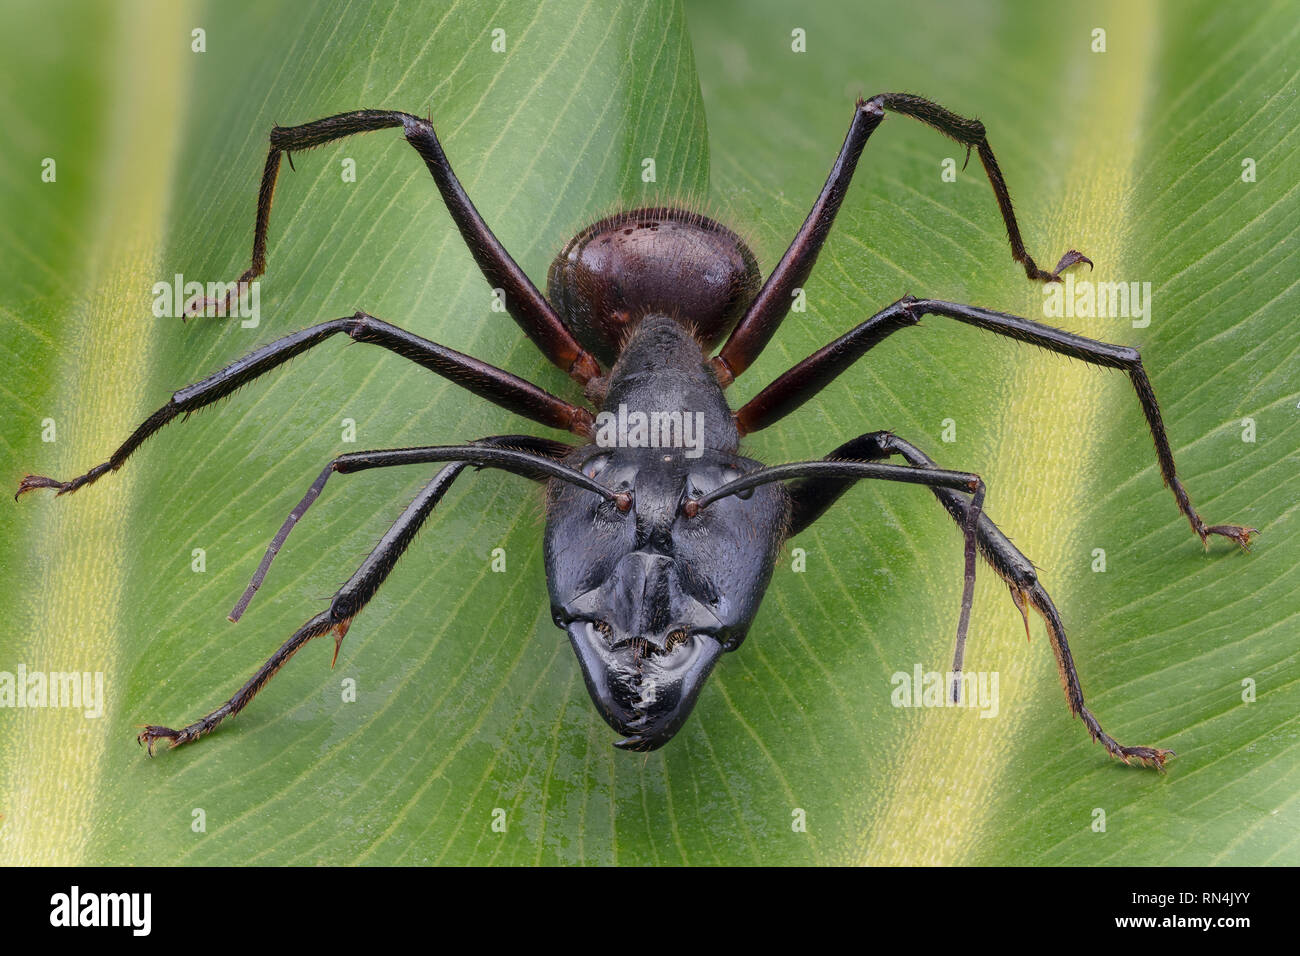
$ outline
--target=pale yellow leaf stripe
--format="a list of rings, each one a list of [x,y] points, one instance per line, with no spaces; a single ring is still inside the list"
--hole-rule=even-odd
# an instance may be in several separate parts
[[[1040,620],[1033,620],[1034,642],[1026,645],[1019,616],[1003,587],[978,589],[966,666],[982,670],[980,660],[996,660],[1000,676],[1001,711],[997,719],[981,720],[975,707],[926,710],[909,740],[888,794],[870,829],[844,848],[848,861],[877,865],[949,865],[967,863],[988,834],[985,827],[1004,787],[1015,788],[1004,772],[1011,762],[1008,750],[1033,729],[1023,725],[1033,709],[1025,695],[1038,692],[1056,694],[1060,720],[1042,732],[1086,734],[1080,722],[1070,719],[1057,681],[1038,681],[1041,670],[1056,671]],[[1078,583],[1062,570],[1079,565],[1072,557],[1085,541],[1083,483],[1073,477],[1069,463],[1102,454],[1095,437],[1102,408],[1113,400],[1135,401],[1122,377],[1024,347],[1016,355],[997,447],[988,457],[1002,476],[1018,476],[1009,489],[990,491],[991,500],[1013,504],[1017,515],[1013,536],[1018,546],[1047,573],[1043,580],[1059,606],[1071,604],[1066,595]],[[1089,118],[1104,117],[1104,122],[1085,121],[1071,109],[1061,108],[1062,135],[1080,137],[1064,176],[1055,220],[1035,223],[1032,232],[1046,239],[1034,253],[1051,259],[1067,248],[1081,248],[1099,264],[1097,279],[1126,280],[1120,226],[1128,220],[1145,92],[1155,60],[1154,5],[1111,4],[1094,18],[1099,23],[1123,23],[1127,42],[1142,46],[1125,56],[1092,53],[1084,42],[1063,62],[1059,86],[1073,104],[1084,104]],[[1104,339],[1113,337],[1113,321],[1071,318],[1069,330]],[[1042,317],[1042,291],[1035,288],[1011,298],[1029,318]],[[1085,69],[1079,58],[1107,56],[1103,69]],[[1096,86],[1079,92],[1076,85],[1089,74],[1099,77]],[[1092,759],[1108,760],[1100,746],[1086,751]],[[1082,622],[1066,620],[1067,633],[1077,633]],[[1078,658],[1080,669],[1087,689],[1087,659]],[[993,576],[981,565],[986,581]]]
[[[150,288],[159,278],[158,245],[168,218],[170,188],[183,120],[180,107],[188,85],[190,28],[177,5],[132,3],[120,6],[111,49],[148,49],[151,57],[114,57],[105,148],[100,155],[61,159],[59,174],[93,176],[99,197],[92,244],[100,257],[86,264],[81,301],[95,314],[82,324],[79,341],[62,343],[61,393],[54,411],[58,424],[77,437],[49,445],[49,460],[22,464],[58,476],[68,476],[95,463],[84,456],[113,448],[139,423],[147,401],[157,400],[154,390],[145,395],[148,365],[158,322],[150,313]],[[133,625],[121,605],[123,581],[133,556],[126,548],[124,530],[135,480],[128,469],[112,477],[113,486],[52,501],[43,493],[22,504],[40,511],[34,536],[48,555],[48,576],[26,607],[25,633],[12,649],[29,670],[104,672],[105,716],[89,720],[78,710],[52,709],[25,712],[12,737],[11,766],[22,769],[0,783],[0,803],[7,819],[0,831],[0,863],[11,865],[75,865],[83,862],[94,822],[94,805],[106,748],[125,744],[109,737],[112,711],[126,680],[115,654],[118,639]]]

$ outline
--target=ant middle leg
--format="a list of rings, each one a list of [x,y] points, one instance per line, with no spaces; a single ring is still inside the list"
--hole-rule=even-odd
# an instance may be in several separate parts
[[[1178,507],[1207,548],[1209,536],[1225,536],[1247,550],[1257,529],[1235,525],[1207,525],[1191,503],[1190,497],[1177,473],[1172,452],[1155,394],[1136,348],[1100,342],[1024,318],[974,306],[906,296],[789,369],[736,412],[737,427],[742,435],[768,427],[810,399],[883,339],[902,328],[917,325],[923,315],[943,316],[1100,367],[1120,369],[1128,374],[1149,427],[1162,478],[1175,497]]]
[[[588,437],[594,418],[588,410],[574,405],[506,371],[413,334],[360,311],[349,317],[332,320],[278,339],[240,359],[215,374],[175,392],[171,400],[140,425],[107,461],[72,479],[60,480],[38,475],[27,475],[21,482],[15,497],[39,488],[52,488],[60,495],[76,491],[120,467],[144,441],[178,416],[185,416],[224,397],[336,334],[344,333],[356,341],[375,344],[404,357],[509,410],[540,423]]]

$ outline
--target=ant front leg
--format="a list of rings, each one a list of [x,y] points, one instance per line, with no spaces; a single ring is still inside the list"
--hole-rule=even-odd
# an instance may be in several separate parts
[[[785,372],[736,412],[737,427],[742,435],[768,427],[809,400],[879,342],[897,330],[918,324],[923,314],[949,317],[987,331],[1102,367],[1120,369],[1128,374],[1149,427],[1162,478],[1172,492],[1181,511],[1207,548],[1210,535],[1226,536],[1247,551],[1257,529],[1235,525],[1207,525],[1195,509],[1176,471],[1173,455],[1156,398],[1137,349],[1100,342],[1024,318],[982,308],[935,300],[920,300],[907,295]]]
[[[1175,755],[1172,751],[1144,746],[1124,746],[1107,734],[1085,704],[1083,692],[1058,611],[1038,579],[1032,562],[1010,542],[982,510],[975,521],[975,535],[980,554],[1006,584],[1025,621],[1026,637],[1029,633],[1028,608],[1032,607],[1044,621],[1058,667],[1058,672],[1070,711],[1084,722],[1093,740],[1101,742],[1111,755],[1127,763],[1134,759],[1163,771],[1166,759]],[[857,479],[850,477],[810,477],[791,486],[791,537],[819,519]],[[827,460],[849,459],[880,460],[897,455],[918,469],[935,469],[936,463],[917,447],[888,432],[874,432],[853,439],[833,451]],[[951,489],[931,486],[931,491],[963,529],[969,525],[971,506],[966,497]]]
[[[157,725],[146,725],[136,739],[153,755],[156,741],[167,740],[172,747],[191,742],[215,729],[223,720],[240,712],[290,658],[310,640],[332,632],[335,637],[334,660],[353,619],[374,596],[431,512],[467,465],[507,468],[527,477],[565,477],[566,469],[557,463],[571,448],[558,442],[524,436],[501,436],[484,439],[472,446],[453,449],[443,459],[458,453],[475,456],[476,460],[456,460],[442,468],[402,513],[346,584],[335,593],[328,609],[305,622],[230,699],[201,719],[179,730]],[[408,449],[394,453],[372,452],[355,456],[357,466],[372,467],[438,459],[434,449]],[[319,493],[326,477],[340,461],[335,459],[300,506],[302,512]],[[289,526],[301,515],[296,508]],[[284,540],[278,535],[275,550]],[[267,564],[275,552],[268,552]],[[502,455],[491,453],[500,448]]]
[[[317,477],[299,503],[292,510],[271,542],[249,584],[228,617],[231,622],[238,622],[264,581],[271,565],[293,529],[324,490],[325,485],[332,474],[353,472],[371,468],[407,464],[413,461],[446,460],[451,454],[444,449],[403,449],[388,451],[352,453],[332,460]],[[559,462],[572,450],[572,446],[551,440],[520,435],[486,438],[474,444],[479,446],[504,449],[509,453],[521,452]],[[552,477],[565,478],[567,471],[541,470],[531,473],[521,467],[528,465],[528,459],[516,459],[501,462],[526,476],[541,480]],[[435,460],[419,456],[430,450],[438,451],[441,457]],[[490,463],[481,458],[476,462],[481,468]]]
[[[928,486],[937,494],[942,491],[953,496],[962,491],[970,493],[969,504],[963,508],[961,521],[966,539],[962,604],[957,630],[953,671],[960,674],[974,593],[977,545],[976,530],[986,489],[978,475],[926,466],[900,466],[877,463],[859,456],[838,453],[826,459],[760,467],[683,504],[682,512],[689,519],[695,518],[703,508],[717,500],[748,492],[760,485],[797,479],[807,482],[845,482],[844,487],[864,478]],[[795,502],[792,520],[797,521],[799,505]],[[954,702],[960,684],[954,682]],[[800,531],[803,525],[794,525]]]

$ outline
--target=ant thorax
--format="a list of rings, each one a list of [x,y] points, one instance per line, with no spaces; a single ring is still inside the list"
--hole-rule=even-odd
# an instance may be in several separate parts
[[[632,447],[682,449],[687,457],[698,458],[705,448],[729,454],[737,450],[738,436],[732,412],[708,362],[702,346],[689,329],[666,315],[647,315],[631,329],[619,359],[609,375],[603,401],[594,423],[594,441],[602,447]]]

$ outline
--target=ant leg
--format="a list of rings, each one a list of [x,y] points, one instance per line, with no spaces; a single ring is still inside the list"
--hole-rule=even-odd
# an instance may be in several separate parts
[[[823,481],[845,480],[844,487],[865,478],[925,485],[937,494],[942,490],[952,495],[962,490],[971,494],[970,503],[962,512],[965,537],[965,563],[963,596],[956,638],[953,672],[960,674],[973,598],[977,551],[976,524],[982,513],[985,485],[978,475],[929,467],[900,466],[848,459],[863,457],[837,453],[828,459],[797,462],[759,468],[700,496],[683,502],[682,513],[689,519],[695,518],[701,510],[717,500],[750,491],[759,485],[796,479]],[[954,679],[953,700],[957,702],[960,684]]]
[[[983,123],[962,117],[921,97],[899,93],[883,93],[858,102],[847,136],[827,180],[810,213],[783,256],[713,362],[716,375],[725,386],[744,372],[756,359],[789,311],[793,290],[804,285],[835,218],[868,138],[883,120],[886,110],[917,119],[967,148],[967,160],[972,149],[977,150],[991,184],[1004,222],[1014,261],[1021,263],[1029,279],[1056,282],[1063,270],[1080,262],[1093,263],[1075,249],[1065,253],[1051,273],[1040,269],[1024,247],[1007,186],[987,139]]]
[[[1022,554],[982,511],[976,521],[976,535],[980,553],[1009,588],[1013,600],[1024,618],[1027,638],[1029,634],[1027,610],[1031,606],[1044,620],[1056,660],[1060,678],[1071,713],[1081,718],[1093,740],[1100,741],[1111,755],[1127,763],[1134,758],[1163,771],[1165,761],[1174,752],[1150,747],[1125,747],[1107,734],[1087,707],[1060,616],[1049,595],[1038,581],[1032,562]],[[854,482],[854,478],[807,478],[790,487],[793,508],[791,535],[797,534],[817,520]],[[898,454],[911,465],[920,468],[934,468],[935,462],[915,446],[888,432],[877,432],[861,436],[839,447],[828,458],[848,457],[876,461]],[[932,492],[959,524],[965,526],[969,519],[969,505],[961,494],[945,488],[931,487]]]
[[[1226,536],[1248,551],[1251,536],[1259,533],[1257,529],[1233,525],[1207,526],[1197,511],[1176,472],[1173,455],[1152,386],[1143,367],[1138,349],[1093,340],[1027,319],[982,308],[934,300],[918,300],[908,295],[821,349],[777,378],[736,413],[737,427],[742,435],[767,427],[802,405],[885,337],[903,327],[916,325],[923,314],[944,316],[1101,367],[1121,369],[1129,375],[1151,433],[1162,478],[1175,497],[1179,508],[1207,548],[1209,535]]]
[[[352,620],[373,597],[407,548],[422,525],[469,461],[457,460],[441,469],[408,506],[348,581],[334,595],[327,610],[311,618],[283,644],[259,670],[226,702],[203,718],[179,730],[157,725],[147,725],[138,736],[138,742],[147,747],[152,757],[157,740],[166,739],[174,747],[194,740],[210,732],[223,720],[240,712],[288,660],[311,639],[333,632],[336,641],[335,656]],[[482,440],[483,447],[507,445],[533,448],[541,458],[554,459],[568,452],[568,446],[542,439],[531,439],[525,436],[502,436]]]
[[[251,265],[221,302],[197,298],[186,307],[187,314],[194,305],[229,305],[230,296],[236,290],[241,296],[248,282],[264,273],[270,212],[282,155],[313,148],[356,134],[401,126],[408,142],[424,160],[465,243],[491,287],[504,289],[506,309],[548,359],[583,385],[600,374],[598,362],[578,344],[561,319],[491,231],[464,190],[445,155],[430,121],[404,112],[380,110],[356,110],[293,127],[273,126],[270,136],[270,146],[259,190]]]
[[[343,459],[348,455],[330,462],[311,485],[306,494],[290,513],[273,539],[249,584],[228,617],[231,622],[238,622],[265,578],[271,564],[283,546],[289,534],[322,492],[329,476],[337,471],[358,470],[348,468]],[[572,450],[572,446],[552,440],[519,435],[485,438],[474,444],[524,451],[559,462]],[[359,453],[365,457],[375,453]],[[539,479],[547,476],[538,474]]]
[[[119,467],[145,440],[179,415],[186,415],[212,403],[338,333],[345,333],[356,341],[379,345],[420,365],[509,410],[545,425],[589,436],[593,417],[588,410],[572,405],[525,380],[472,357],[427,340],[360,311],[351,317],[332,320],[281,338],[253,352],[203,380],[177,391],[168,403],[143,422],[106,462],[67,482],[30,474],[22,480],[15,497],[38,488],[55,488],[59,495],[75,491]]]

